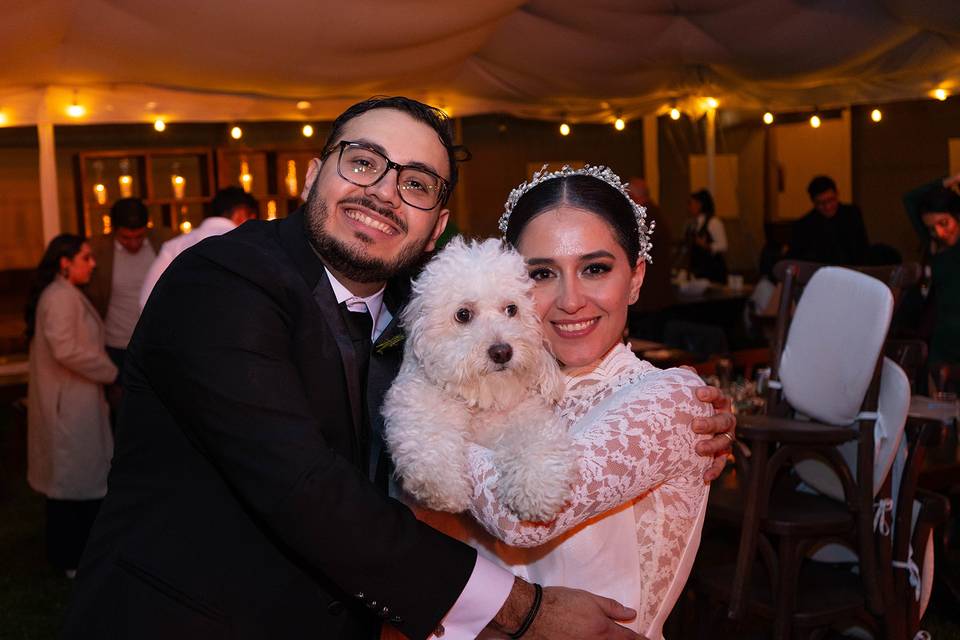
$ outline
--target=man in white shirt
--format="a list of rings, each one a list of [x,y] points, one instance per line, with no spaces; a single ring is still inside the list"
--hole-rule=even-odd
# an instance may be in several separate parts
[[[247,221],[258,217],[258,202],[240,187],[232,186],[220,190],[212,200],[209,211],[200,226],[190,232],[171,239],[164,243],[148,271],[139,294],[139,310],[143,309],[151,292],[162,274],[177,256],[186,249],[209,237],[226,233]]]

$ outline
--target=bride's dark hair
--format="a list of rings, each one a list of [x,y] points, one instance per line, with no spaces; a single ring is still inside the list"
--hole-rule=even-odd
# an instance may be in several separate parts
[[[602,218],[610,225],[617,243],[623,248],[627,256],[631,269],[636,267],[640,249],[639,230],[632,205],[620,191],[600,179],[585,175],[573,175],[546,180],[523,194],[511,211],[505,238],[512,246],[516,247],[523,230],[532,219],[545,212],[563,205],[585,210]]]

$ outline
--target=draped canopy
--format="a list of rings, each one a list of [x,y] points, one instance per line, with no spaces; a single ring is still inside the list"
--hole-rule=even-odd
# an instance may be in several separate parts
[[[375,94],[406,94],[446,108],[455,115],[501,112],[536,118],[604,122],[619,114],[628,118],[660,111],[672,104],[696,112],[701,96],[715,96],[723,108],[785,110],[879,102],[928,96],[935,88],[960,91],[960,14],[956,0],[451,0],[352,0],[196,0],[192,2],[145,0],[6,0],[0,16],[0,110],[9,125],[43,122],[145,122],[161,116],[176,122],[270,119],[330,119],[351,103]],[[64,110],[74,99],[87,109],[83,118],[70,119]]]

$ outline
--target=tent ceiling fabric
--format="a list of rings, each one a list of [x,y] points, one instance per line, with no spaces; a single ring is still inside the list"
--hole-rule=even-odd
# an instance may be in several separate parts
[[[788,110],[924,97],[937,87],[960,90],[960,16],[956,0],[535,0],[352,2],[288,0],[200,0],[190,3],[159,3],[154,0],[6,0],[0,28],[0,107],[10,124],[77,122],[63,113],[75,93],[88,112],[81,122],[146,122],[157,116],[181,120],[331,119],[347,105],[375,94],[405,94],[448,108],[455,115],[501,112],[528,117],[604,122],[621,112],[626,118],[656,112],[672,101],[695,110],[694,98],[715,95],[723,108]],[[307,110],[295,108],[302,99],[311,103]]]

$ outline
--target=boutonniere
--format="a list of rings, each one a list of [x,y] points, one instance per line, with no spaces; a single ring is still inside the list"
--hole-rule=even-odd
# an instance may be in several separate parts
[[[399,333],[375,345],[375,350],[378,355],[382,355],[387,351],[403,343],[405,339],[405,334]]]

